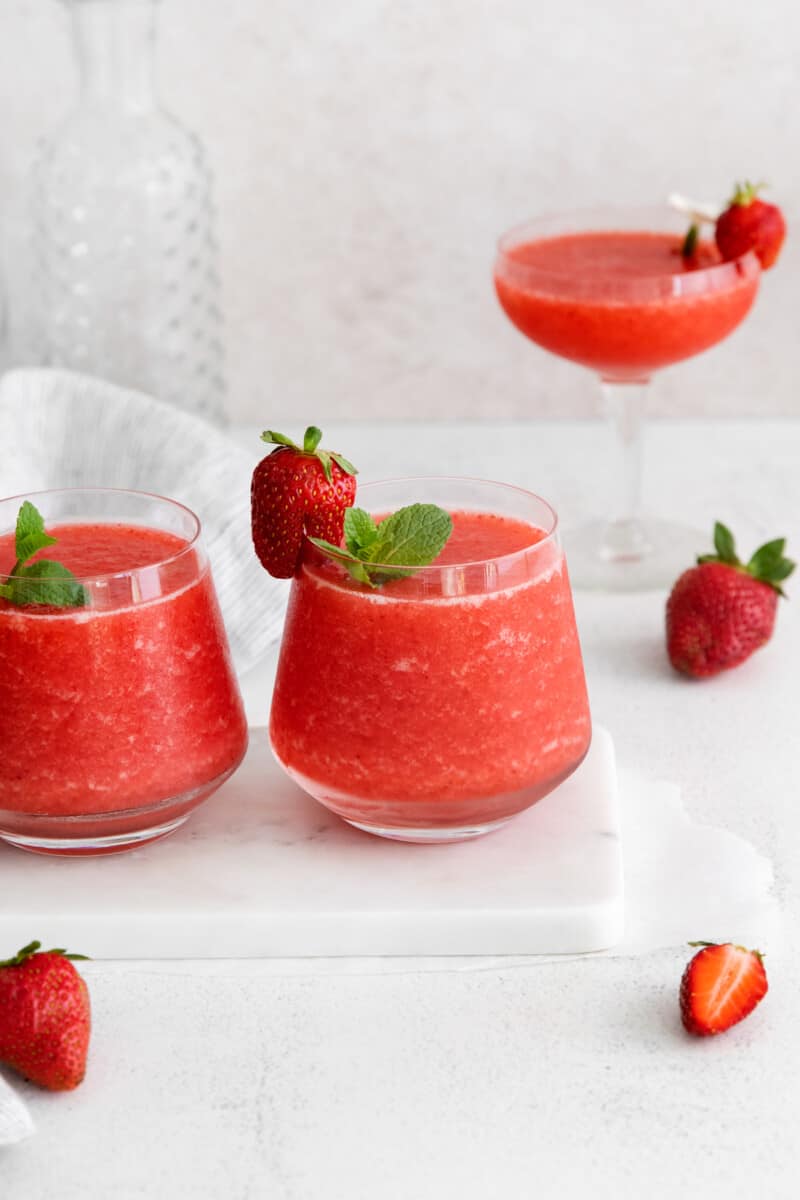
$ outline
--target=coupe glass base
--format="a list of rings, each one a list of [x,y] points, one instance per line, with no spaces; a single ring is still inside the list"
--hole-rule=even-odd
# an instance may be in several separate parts
[[[669,589],[682,572],[692,566],[709,541],[709,534],[678,523],[648,518],[642,521],[608,524],[598,521],[564,531],[563,536],[571,583],[576,589],[595,590],[610,592],[637,592],[649,590]]]

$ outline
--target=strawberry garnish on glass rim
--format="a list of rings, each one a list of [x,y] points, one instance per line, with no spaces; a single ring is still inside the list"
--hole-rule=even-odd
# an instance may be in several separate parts
[[[715,241],[719,253],[725,261],[735,260],[752,251],[758,256],[762,269],[769,269],[776,261],[786,235],[786,223],[780,208],[761,199],[758,194],[766,185],[753,183],[735,184],[733,196],[725,207],[695,201],[677,193],[672,194],[668,201],[671,206],[687,216],[692,221],[680,249],[687,266],[698,265],[696,258],[702,224],[714,225]]]
[[[334,561],[357,582],[375,588],[413,573],[415,569],[435,561],[452,532],[451,516],[435,504],[419,503],[406,506],[376,522],[370,513],[354,506],[356,469],[343,455],[318,448],[322,431],[312,426],[306,430],[302,448],[281,434],[266,430],[261,439],[278,446],[255,467],[252,483],[252,536],[258,558],[271,575],[285,579],[294,575],[302,563],[305,539],[326,557]]]
[[[267,571],[276,578],[291,578],[300,565],[305,536],[314,536],[338,545],[342,541],[345,511],[354,503],[356,491],[356,469],[343,455],[320,448],[322,433],[317,427],[311,426],[306,429],[301,447],[283,434],[268,430],[262,434],[262,440],[277,447],[256,466],[252,479],[251,496],[252,537],[257,556]]]
[[[715,241],[724,260],[737,259],[751,250],[756,254],[763,269],[769,269],[776,262],[786,235],[786,224],[781,210],[775,205],[760,199],[758,194],[766,185],[762,183],[754,184],[747,181],[743,184],[736,184],[734,193],[725,210],[718,216],[715,226]]]
[[[748,1016],[769,990],[761,952],[730,943],[721,944],[699,941],[688,943],[693,947],[701,947],[685,968],[681,981],[679,996],[682,1023],[687,1032],[697,1036],[711,1036],[725,1031]]]

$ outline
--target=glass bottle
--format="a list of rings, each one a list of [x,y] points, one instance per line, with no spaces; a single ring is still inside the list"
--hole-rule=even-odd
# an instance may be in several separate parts
[[[213,419],[222,419],[224,392],[221,317],[210,173],[200,141],[158,105],[154,84],[156,0],[69,0],[80,81],[79,103],[42,149],[33,170],[32,189],[40,313],[40,357],[46,364],[69,367],[139,389]]]

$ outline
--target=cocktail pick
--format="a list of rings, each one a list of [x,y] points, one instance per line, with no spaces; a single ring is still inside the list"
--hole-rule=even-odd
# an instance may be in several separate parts
[[[702,223],[715,224],[722,210],[722,206],[712,203],[699,201],[686,197],[679,193],[672,193],[667,197],[667,202],[670,207],[682,213],[695,222]]]

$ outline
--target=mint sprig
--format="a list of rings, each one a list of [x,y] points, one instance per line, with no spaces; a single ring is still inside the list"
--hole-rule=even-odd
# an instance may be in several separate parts
[[[87,592],[71,571],[58,562],[42,558],[30,564],[29,559],[40,550],[55,544],[57,540],[46,533],[43,517],[31,502],[25,501],[19,510],[15,533],[15,545],[16,561],[5,583],[0,583],[0,597],[15,605],[42,605],[52,607],[78,607],[88,605],[89,599]]]
[[[346,510],[344,518],[345,547],[337,546],[323,539],[309,538],[319,549],[342,564],[352,577],[360,582],[376,588],[389,581],[413,574],[415,568],[431,564],[441,552],[452,531],[452,519],[446,511],[433,504],[414,504],[400,509],[376,524],[371,515],[363,509],[352,507]]]

